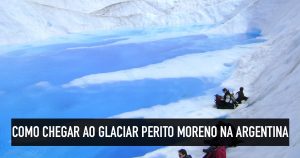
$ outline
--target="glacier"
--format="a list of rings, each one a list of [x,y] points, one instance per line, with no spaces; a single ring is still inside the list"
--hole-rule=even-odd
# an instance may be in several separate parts
[[[204,94],[198,94],[170,102],[137,109],[127,109],[117,114],[111,113],[110,117],[136,117],[140,118],[159,117],[176,117],[207,118],[223,117],[232,118],[290,118],[290,147],[238,147],[228,149],[227,157],[241,157],[246,158],[263,156],[267,158],[280,157],[295,157],[299,155],[300,147],[300,138],[298,121],[300,120],[299,103],[300,55],[299,50],[300,36],[299,29],[300,17],[299,13],[300,5],[297,0],[187,0],[100,0],[79,0],[75,1],[67,0],[58,1],[34,0],[2,0],[0,6],[0,51],[12,46],[14,51],[1,51],[1,56],[12,53],[26,57],[45,51],[52,51],[41,49],[49,47],[40,47],[34,51],[30,49],[25,53],[17,50],[21,48],[29,48],[33,45],[42,45],[49,42],[64,41],[66,34],[71,36],[75,33],[86,35],[107,30],[119,31],[137,28],[150,29],[159,26],[177,26],[199,24],[210,27],[188,30],[182,34],[203,34],[207,36],[221,35],[226,36],[244,33],[259,27],[261,34],[266,41],[260,43],[235,46],[228,49],[211,51],[207,54],[188,54],[172,58],[135,68],[133,67],[117,71],[107,72],[91,72],[74,76],[56,83],[45,80],[37,80],[33,83],[29,82],[23,85],[33,84],[26,89],[37,91],[36,95],[40,95],[38,89],[42,89],[47,91],[59,88],[72,91],[77,88],[84,89],[95,86],[101,86],[112,82],[136,81],[146,79],[189,77],[211,77],[220,82],[220,87],[228,87],[235,90],[242,84],[250,98],[249,102],[234,111],[212,109],[212,95],[217,89],[210,89]],[[38,152],[31,148],[20,148],[6,152],[9,141],[1,136],[0,157],[17,157],[17,154],[23,153],[22,157],[42,157],[52,150],[57,151],[50,156],[60,156],[60,152],[70,156],[77,149],[73,147],[66,147],[59,149],[51,147],[42,149]],[[215,58],[210,58],[210,54],[219,54],[225,57],[213,72],[201,70],[200,75],[198,71],[186,72],[189,61],[205,59],[212,62]],[[140,152],[138,156],[146,158],[170,158],[177,155],[177,150],[183,147],[153,147]],[[56,107],[47,109],[30,106],[13,108],[19,115],[10,113],[15,116],[32,116],[29,114],[23,115],[21,110],[28,109],[40,113],[47,113],[51,110],[55,111],[61,107]],[[100,44],[107,45],[121,44],[140,41],[140,37],[133,40],[131,32],[125,39],[110,40]],[[193,157],[203,157],[202,147],[185,147]],[[220,77],[215,75],[226,68],[226,63],[230,63],[235,65],[229,76],[225,75]],[[91,157],[102,156],[95,153],[96,148],[87,147],[81,157]],[[0,98],[11,92],[6,87],[8,82],[4,80],[0,89]],[[184,68],[180,71],[172,72],[169,66],[174,64]],[[94,47],[89,45],[78,46],[69,48],[78,50],[85,48],[89,49]],[[6,60],[1,60],[2,65],[13,65]],[[11,110],[11,108],[2,104],[3,111]],[[153,41],[167,37],[152,37]],[[114,152],[120,150],[130,150],[130,148],[123,149],[117,148]],[[167,35],[176,37],[176,30],[173,34]],[[0,135],[6,135],[2,128]],[[2,122],[0,127],[8,125]],[[22,79],[14,84],[21,84]],[[54,50],[60,49],[59,44]],[[160,76],[152,75],[156,73],[161,74]],[[95,111],[92,116],[98,116]],[[195,66],[202,66],[195,62]],[[8,114],[4,114],[6,120]],[[76,111],[84,110],[80,108]],[[70,114],[69,117],[76,116]]]
[[[228,0],[224,1],[218,0],[190,0],[187,4],[185,0],[107,0],[79,0],[74,2],[70,0],[65,0],[61,1],[57,0],[53,1],[41,0],[2,0],[0,6],[0,29],[1,33],[0,44],[5,45],[35,41],[39,41],[50,37],[61,36],[72,33],[87,32],[111,29],[118,29],[142,27],[169,26],[173,26],[183,24],[192,24],[199,23],[203,25],[221,23],[235,15],[234,13],[239,11],[245,2],[242,0]]]
[[[218,117],[223,116],[231,112],[230,110],[218,110],[213,107],[211,102],[213,94],[222,80],[231,72],[240,56],[247,54],[254,45],[260,45],[264,40],[260,39],[260,33],[256,31],[228,36],[218,35],[191,35],[189,31],[186,36],[181,30],[177,35],[177,29],[165,28],[158,31],[144,31],[141,36],[139,30],[123,31],[109,35],[101,35],[77,37],[73,39],[66,39],[62,42],[26,45],[4,53],[0,56],[0,68],[3,73],[0,86],[4,93],[0,95],[3,113],[1,126],[5,127],[0,139],[3,143],[9,141],[9,119],[15,117],[54,117],[59,118],[82,117],[96,118],[103,117],[122,117],[128,114],[135,118],[131,113],[144,107],[149,114],[158,115],[163,111],[166,117],[172,114],[179,117],[184,111],[177,109],[183,106],[187,111],[201,109],[202,114],[197,113],[203,117]],[[28,147],[24,153],[25,148],[14,148],[4,144],[1,152],[11,157],[26,156],[34,153],[35,157],[74,157],[74,150],[79,150],[81,155],[96,155],[100,153],[109,157],[131,157],[141,155],[160,147],[134,147],[130,148],[120,147],[87,147],[83,149],[64,147],[52,147],[51,149],[39,147]],[[75,79],[82,76],[95,76],[96,80],[86,84],[74,84],[71,80],[77,80],[81,83],[82,78]],[[183,103],[179,105],[175,102],[190,100],[195,97],[202,103]],[[208,63],[217,62],[217,63],[207,68]],[[150,38],[158,34],[167,36]],[[124,154],[124,150],[135,151]],[[102,83],[98,81],[99,74],[102,79]],[[167,105],[174,102],[174,107]],[[107,76],[104,80],[103,74]],[[66,84],[69,80],[71,84]],[[145,39],[140,41],[141,37]]]
[[[283,1],[277,0],[273,1],[263,0],[256,0],[250,3],[249,7],[241,12],[234,18],[225,23],[218,28],[211,31],[214,32],[234,32],[240,28],[234,29],[235,26],[239,27],[239,22],[244,23],[247,19],[247,25],[256,26],[262,29],[262,34],[269,40],[264,44],[253,49],[253,52],[248,54],[240,59],[237,67],[232,74],[222,85],[226,87],[230,87],[236,89],[241,85],[247,87],[249,95],[252,96],[248,105],[234,112],[227,115],[228,118],[290,118],[291,134],[290,147],[239,147],[230,149],[226,152],[228,157],[241,157],[246,158],[263,156],[268,158],[275,157],[298,157],[300,149],[299,142],[300,142],[299,125],[297,124],[300,115],[299,110],[299,84],[295,83],[300,80],[299,65],[299,23],[300,17],[297,11],[300,7],[296,0]],[[140,157],[164,157],[169,158],[176,154],[176,150],[181,147],[167,147],[148,153]],[[203,153],[201,153],[202,147],[186,147],[192,155],[198,157],[203,156]],[[191,116],[196,118],[198,114]]]

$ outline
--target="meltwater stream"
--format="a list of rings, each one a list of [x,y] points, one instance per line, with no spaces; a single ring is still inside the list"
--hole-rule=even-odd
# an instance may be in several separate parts
[[[182,55],[194,53],[209,53],[209,51],[228,49],[238,45],[260,42],[257,38],[260,34],[257,29],[246,33],[227,36],[215,36],[193,35],[165,38],[141,42],[125,42],[133,36],[141,36],[139,31],[127,32],[125,37],[122,33],[109,36],[94,35],[84,40],[75,40],[46,45],[21,47],[13,51],[0,55],[0,104],[1,108],[0,137],[0,157],[28,157],[43,158],[62,157],[66,158],[81,157],[101,157],[112,158],[119,157],[126,158],[140,156],[159,147],[10,147],[10,118],[17,118],[86,118],[101,118],[156,105],[162,105],[201,95],[220,84],[203,78],[174,78],[153,80],[149,79],[134,81],[109,83],[85,88],[62,88],[61,85],[76,78],[95,73],[104,73],[140,67],[156,63]]]

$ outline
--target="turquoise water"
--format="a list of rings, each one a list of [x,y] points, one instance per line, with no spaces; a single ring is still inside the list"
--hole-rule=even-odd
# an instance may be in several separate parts
[[[95,73],[101,73],[141,67],[147,65],[161,62],[168,59],[187,54],[198,53],[209,53],[209,51],[227,49],[237,45],[261,42],[257,37],[261,35],[258,29],[243,34],[239,34],[228,36],[216,36],[194,35],[166,38],[153,41],[141,42],[125,42],[130,39],[130,35],[139,36],[139,31],[128,32],[126,36],[117,34],[102,36],[92,36],[82,41],[81,40],[40,46],[29,46],[21,48],[0,56],[0,103],[1,107],[0,138],[0,157],[41,157],[45,158],[49,157],[120,157],[124,158],[142,155],[160,147],[11,147],[9,142],[10,138],[10,118],[34,118],[42,117],[75,118],[96,118],[107,117],[126,112],[149,107],[160,104],[162,105],[193,97],[202,95],[208,90],[212,88],[217,87],[219,83],[210,81],[204,78],[192,78],[145,80],[112,83],[93,86],[86,88],[61,88],[61,85],[70,81],[76,78]],[[38,87],[33,85],[42,81],[50,84],[44,87]]]

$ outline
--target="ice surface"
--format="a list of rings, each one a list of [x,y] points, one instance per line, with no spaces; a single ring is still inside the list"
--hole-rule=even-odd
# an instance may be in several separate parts
[[[257,27],[262,28],[263,35],[269,40],[265,44],[259,47],[253,48],[253,52],[241,58],[236,69],[231,76],[222,85],[228,87],[235,89],[242,85],[244,86],[250,96],[249,105],[226,116],[232,118],[290,118],[290,147],[245,147],[229,148],[227,151],[227,157],[235,157],[246,158],[261,157],[272,158],[277,157],[292,158],[299,154],[299,148],[300,136],[299,132],[300,108],[299,104],[300,102],[299,84],[300,76],[300,51],[299,46],[300,40],[299,27],[300,17],[298,13],[300,6],[297,0],[282,1],[280,0],[275,0],[271,2],[267,0],[256,0],[251,3],[241,12],[234,18],[220,26],[220,28],[215,28],[212,32],[232,32],[239,31],[244,26],[245,22],[252,27]],[[150,158],[170,158],[176,155],[175,151],[183,147],[166,147],[146,154],[141,157]],[[203,147],[184,147],[194,156],[202,157],[204,154],[200,152]]]
[[[180,30],[176,37],[176,30],[164,28],[153,32],[137,30],[120,31],[119,33],[92,36],[84,35],[83,38],[67,39],[63,42],[59,42],[27,45],[15,48],[11,51],[7,51],[0,56],[0,68],[2,75],[0,84],[1,90],[1,105],[3,113],[1,125],[2,129],[0,138],[1,142],[9,142],[10,136],[9,125],[11,117],[43,117],[72,118],[84,117],[88,118],[111,117],[160,117],[163,111],[166,116],[184,116],[186,112],[194,112],[189,116],[221,117],[233,111],[227,110],[223,111],[214,109],[212,101],[213,93],[218,92],[220,82],[232,71],[238,58],[248,53],[253,45],[260,45],[262,40],[258,39],[259,33],[248,32],[241,34],[235,34],[228,36],[218,35],[190,34]],[[92,147],[80,148],[72,147],[53,147],[49,148],[37,147],[22,147],[17,149],[6,144],[0,144],[4,146],[0,149],[4,156],[15,157],[74,157],[75,151],[80,151],[80,155],[84,157],[91,157],[96,156],[100,153],[108,157],[130,157],[142,155],[160,147],[100,147],[96,149]],[[96,73],[98,79],[97,73],[108,76],[104,82],[92,82],[84,85],[60,86],[81,76],[92,75]],[[189,107],[179,113],[184,103]],[[215,63],[208,67],[208,62]],[[125,154],[126,149],[131,151]],[[173,107],[174,113],[170,112]],[[144,113],[153,114],[148,116]],[[143,40],[139,41],[143,35]]]
[[[189,0],[188,3],[184,0],[95,0],[62,0],[2,0],[0,4],[0,33],[1,31],[0,45],[4,45],[28,42],[37,41],[51,37],[73,33],[106,30],[116,28],[136,28],[158,26],[192,25],[197,24],[206,25],[220,23],[234,16],[248,0],[228,0],[224,1],[218,0]]]
[[[193,77],[200,78],[202,77],[211,78],[216,80],[228,71],[229,65],[233,65],[236,60],[244,53],[246,53],[251,49],[243,48],[234,48],[229,50],[213,52],[201,54],[195,54],[182,56],[164,61],[160,63],[150,65],[143,67],[131,69],[99,74],[94,74],[86,76],[74,80],[62,86],[66,88],[71,87],[86,87],[92,85],[124,81],[129,81],[147,79],[157,79],[170,78]]]
[[[299,49],[300,37],[299,29],[300,19],[300,3],[296,0],[229,0],[225,1],[219,0],[192,0],[188,2],[184,0],[174,0],[122,1],[104,1],[100,2],[93,0],[84,1],[80,0],[75,2],[70,0],[58,1],[32,0],[33,1],[3,0],[0,5],[0,18],[1,44],[10,44],[28,42],[71,33],[92,31],[100,29],[164,26],[188,24],[214,25],[198,31],[209,35],[223,34],[230,35],[246,32],[254,28],[258,28],[262,30],[263,37],[268,40],[264,44],[243,49],[250,52],[240,57],[236,68],[232,74],[222,85],[236,90],[242,84],[245,88],[247,93],[250,97],[249,104],[238,110],[230,112],[209,109],[209,97],[193,97],[189,99],[185,98],[169,104],[137,109],[118,114],[113,114],[114,117],[162,117],[167,115],[160,112],[167,111],[171,108],[182,108],[184,104],[188,106],[182,113],[177,112],[173,116],[210,117],[216,117],[221,116],[243,118],[267,117],[276,118],[290,118],[290,147],[240,147],[228,149],[228,157],[239,157],[244,158],[261,157],[270,158],[279,157],[288,158],[298,156],[300,139],[299,128],[300,113],[299,104],[300,56]],[[134,68],[100,74],[101,80],[94,80],[95,75],[88,84],[96,82],[101,83],[107,83],[116,74],[120,75],[115,81],[125,81],[140,80],[146,78],[156,78],[142,70],[161,73],[157,66],[163,65],[167,69],[167,62],[171,62],[187,69],[186,65],[179,65],[179,61],[169,59],[162,63],[158,63],[142,68]],[[66,157],[72,157],[72,153],[77,150],[73,147],[53,148],[55,147],[41,148],[37,151],[32,148],[20,148],[3,153],[9,144],[9,139],[3,139],[0,148],[3,157],[12,157],[11,154],[22,153],[21,157],[42,157],[50,151],[57,150],[51,153],[53,157],[58,157],[60,153],[65,153]],[[139,153],[143,158],[169,158],[177,156],[177,149],[186,148],[193,157],[202,157],[201,147],[165,147],[145,154],[143,153],[154,149],[153,148]],[[37,88],[47,89],[57,85],[45,80],[39,80],[30,84]],[[95,148],[85,148],[85,152],[77,153],[79,157],[90,157],[103,155],[95,153]],[[95,74],[95,71],[90,73],[73,76],[63,82],[57,84],[61,85],[86,75]],[[0,97],[12,93],[5,85],[0,91]],[[179,73],[165,73],[161,78],[178,77]],[[175,58],[178,59],[190,57],[194,55],[202,58],[203,55],[194,54]],[[125,72],[137,74],[132,77],[125,77]],[[182,76],[196,76],[196,71]],[[34,111],[35,107],[22,107],[27,110]],[[73,85],[82,85],[86,86],[85,82],[77,82]],[[203,112],[196,106],[203,103]],[[17,113],[22,114],[22,109],[15,109]],[[7,133],[1,128],[1,136]],[[231,51],[240,50],[240,47],[236,47]],[[4,112],[9,107],[3,106]],[[150,115],[149,111],[156,111]],[[3,120],[0,125],[4,127]],[[6,64],[4,59],[1,63]]]

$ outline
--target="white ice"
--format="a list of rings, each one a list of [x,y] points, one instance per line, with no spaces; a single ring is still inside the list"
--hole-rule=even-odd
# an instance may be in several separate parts
[[[250,98],[249,106],[229,113],[228,117],[241,118],[290,118],[290,146],[286,147],[238,147],[227,150],[228,157],[251,158],[256,157],[275,158],[273,157],[292,158],[299,156],[300,144],[299,124],[300,116],[300,83],[300,13],[300,4],[298,0],[228,0],[192,0],[188,2],[184,0],[127,1],[126,3],[116,3],[116,1],[105,1],[97,6],[95,0],[85,1],[81,0],[75,3],[70,3],[71,0],[59,1],[31,0],[33,1],[2,0],[0,4],[0,29],[1,33],[0,44],[12,44],[44,39],[55,36],[71,33],[116,28],[174,25],[199,23],[204,24],[216,24],[220,26],[204,31],[211,34],[218,33],[229,34],[243,32],[252,28],[261,28],[264,37],[269,40],[261,46],[255,46],[246,50],[250,50],[247,55],[240,59],[237,67],[232,75],[222,85],[235,89],[243,84]],[[200,118],[206,116],[199,111],[198,115],[196,105],[199,100],[206,101],[202,98],[195,98],[164,106],[159,105],[148,109],[141,109],[137,112],[128,112],[117,116],[122,117],[143,117],[142,112],[156,111],[155,117],[164,116],[161,112],[170,107],[183,107],[186,103],[190,109],[186,109],[181,113],[175,113],[176,116],[187,116],[191,114]],[[147,158],[169,158],[177,156],[176,150],[183,147],[166,147],[140,156]],[[141,75],[125,76],[124,72],[117,72],[122,75],[117,81],[154,77],[140,70],[136,69],[129,72],[138,71]],[[94,83],[94,77],[90,77],[93,79],[82,82],[70,82],[64,86],[84,86]],[[201,147],[185,147],[195,157],[204,156],[201,152]],[[104,80],[98,80],[97,83],[108,82],[114,74],[101,74]],[[147,67],[147,71],[162,73],[154,64],[151,68]],[[180,77],[175,72],[163,77]],[[217,116],[219,111],[210,111],[212,116]],[[197,72],[182,75],[189,75],[198,76]],[[170,69],[164,69],[167,73]],[[146,118],[152,115],[145,115]],[[145,8],[144,12],[140,11]]]
[[[229,65],[233,65],[240,57],[242,55],[252,50],[248,47],[250,46],[238,46],[234,48],[225,50],[215,51],[215,52],[191,54],[177,57],[172,59],[167,60],[163,62],[142,67],[131,69],[105,73],[93,74],[81,77],[73,80],[67,83],[62,86],[66,88],[73,87],[79,87],[83,88],[88,86],[106,83],[147,79],[154,79],[175,78],[192,77],[199,78],[203,77],[210,78],[213,80],[216,80],[222,76],[230,68]]]

